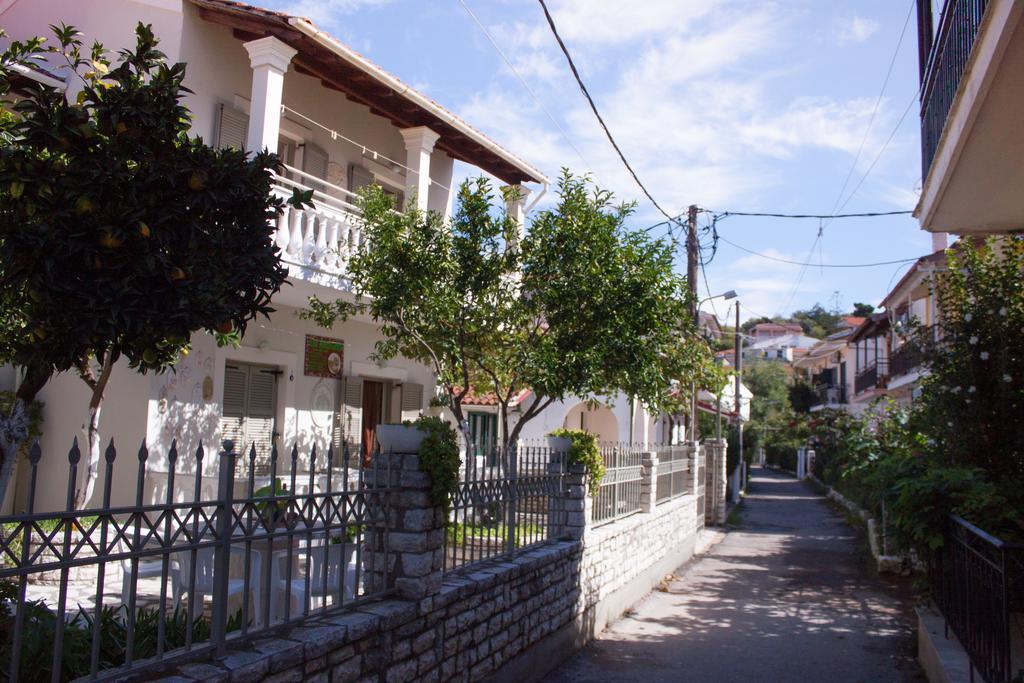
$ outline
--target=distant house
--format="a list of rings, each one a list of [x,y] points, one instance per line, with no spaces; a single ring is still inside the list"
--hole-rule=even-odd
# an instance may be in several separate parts
[[[801,326],[796,324],[796,328],[802,331],[798,333],[791,332],[787,334],[765,336],[760,339],[756,338],[750,345],[743,348],[743,358],[744,362],[757,361],[767,361],[792,363],[796,359],[802,356],[820,340],[803,334]]]
[[[857,327],[850,327],[850,320],[857,320],[863,322],[863,318],[850,317],[841,325],[840,329],[811,347],[803,357],[796,359],[793,363],[794,368],[801,372],[810,383],[817,397],[817,401],[811,408],[812,412],[826,408],[845,409],[852,394],[852,383],[853,351],[847,341]]]
[[[802,326],[798,323],[760,323],[753,326],[749,333],[755,342],[782,337],[797,335],[803,335],[804,331]]]

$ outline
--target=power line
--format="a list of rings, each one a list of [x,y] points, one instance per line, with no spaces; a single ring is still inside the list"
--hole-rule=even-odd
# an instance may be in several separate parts
[[[909,24],[910,17],[916,4],[916,0],[911,0],[909,8],[898,40],[894,51],[889,63],[881,88],[877,97],[865,131],[854,159],[850,166],[842,185],[833,204],[832,213],[837,211],[841,200],[863,151],[864,147],[868,138],[892,73]]]
[[[849,218],[878,217],[900,215],[911,215],[913,212],[909,210],[901,211],[881,211],[856,213],[808,214],[794,214],[778,213],[726,211],[715,214],[718,217],[724,218],[730,216],[764,217],[792,219],[825,219],[829,220]]]
[[[823,268],[861,268],[903,264],[916,261],[921,257],[916,257],[879,262],[851,264],[823,264],[797,261],[774,256],[755,251],[734,242],[720,235],[719,234],[718,239],[740,250],[765,259],[787,264],[807,267],[812,266],[819,266]]]
[[[874,159],[847,198],[838,209],[841,211],[857,193],[899,130],[911,109],[918,100],[918,95],[916,92],[908,104],[896,125],[885,142],[879,150]]]
[[[622,162],[640,188],[653,205],[667,218],[670,223],[678,221],[678,217],[674,218],[658,203],[640,180],[612,135],[610,131],[599,112],[594,101],[585,85],[573,60],[566,46],[558,32],[557,28],[544,0],[539,0],[548,24],[558,44],[566,59],[576,81],[608,139],[620,158]]]
[[[577,154],[589,172],[594,173],[591,165],[572,141],[563,127],[547,108],[496,42],[491,34],[464,0],[459,0],[460,4],[472,19],[514,75],[558,130],[564,140]]]

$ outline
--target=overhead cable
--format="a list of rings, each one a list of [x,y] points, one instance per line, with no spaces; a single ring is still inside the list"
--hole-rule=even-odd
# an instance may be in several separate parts
[[[647,198],[670,223],[678,223],[679,218],[671,215],[657,202],[635,172],[617,143],[599,112],[594,101],[585,85],[573,60],[564,42],[559,34],[553,18],[544,0],[539,0],[549,26],[558,44],[566,59],[576,81],[581,91],[587,100],[602,129],[624,165]]]
[[[573,149],[590,173],[594,173],[591,165],[573,142],[563,127],[547,108],[496,42],[492,35],[464,0],[459,0],[461,5],[490,43],[510,70],[560,133],[564,141]]]

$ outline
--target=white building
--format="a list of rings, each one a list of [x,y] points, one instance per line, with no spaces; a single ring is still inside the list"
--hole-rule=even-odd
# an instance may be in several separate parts
[[[295,315],[313,293],[326,300],[345,296],[350,288],[345,262],[347,251],[362,240],[352,191],[377,181],[400,198],[447,215],[451,213],[453,166],[457,158],[510,184],[547,183],[545,176],[428,98],[338,42],[305,19],[225,0],[9,0],[0,3],[0,22],[12,40],[50,34],[49,25],[63,22],[79,28],[88,44],[97,39],[110,51],[133,46],[136,22],[151,23],[169,60],[187,63],[185,103],[193,115],[193,134],[217,145],[277,150],[288,166],[277,187],[284,197],[296,186],[315,189],[313,210],[287,210],[277,225],[277,242],[289,271],[288,284],[273,298],[276,311],[270,319],[252,322],[239,348],[219,348],[208,334],[194,335],[192,350],[171,373],[142,376],[122,364],[116,367],[106,392],[101,419],[103,441],[115,436],[119,450],[114,477],[114,505],[134,501],[135,450],[145,439],[153,466],[158,470],[175,438],[180,450],[179,471],[188,467],[200,442],[210,454],[225,436],[256,446],[264,462],[272,444],[306,453],[313,444],[324,449],[331,441],[372,442],[375,425],[420,414],[434,390],[434,377],[426,366],[399,358],[382,365],[368,360],[380,333],[369,319],[350,320],[327,332]],[[68,448],[87,420],[88,389],[78,377],[67,372],[51,380],[38,397],[45,404],[40,479],[36,510],[64,507]],[[25,467],[7,504],[24,505]],[[80,85],[55,63],[47,70],[65,79],[69,98]],[[523,219],[529,186],[512,209]],[[159,495],[159,482],[153,479],[147,497]],[[8,387],[17,379],[7,372]]]

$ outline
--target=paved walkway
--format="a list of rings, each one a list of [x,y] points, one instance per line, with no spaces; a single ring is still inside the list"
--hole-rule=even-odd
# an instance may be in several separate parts
[[[554,682],[643,681],[743,682],[784,681],[840,683],[868,681],[923,681],[914,658],[913,636],[905,598],[865,568],[855,532],[810,489],[790,477],[762,469],[754,469],[749,495],[742,509],[743,522],[708,553],[680,570],[664,591],[656,591],[546,680]]]

